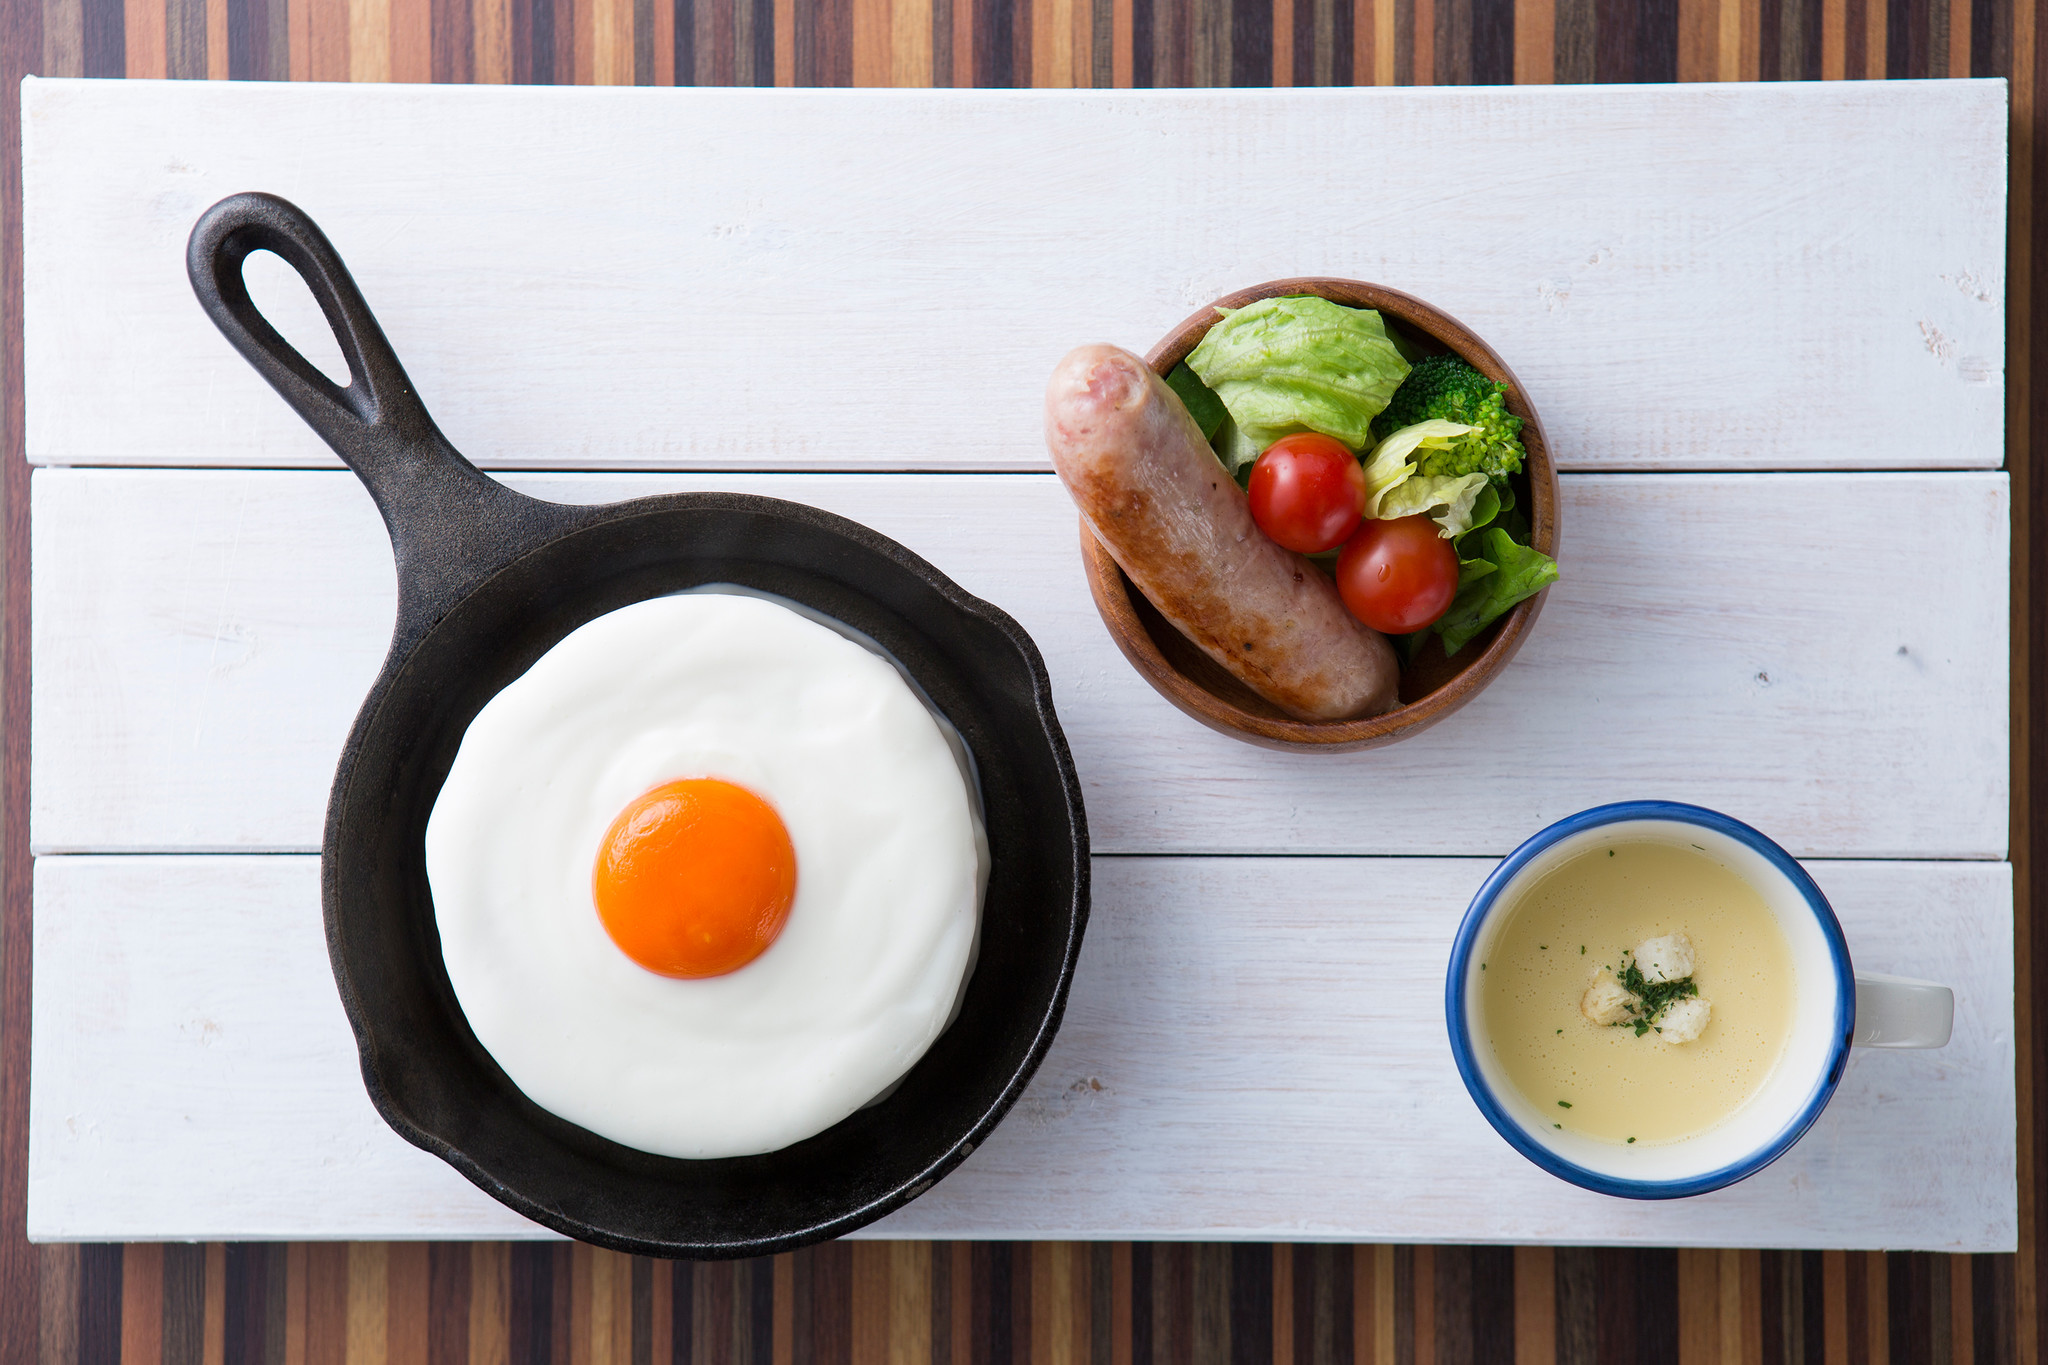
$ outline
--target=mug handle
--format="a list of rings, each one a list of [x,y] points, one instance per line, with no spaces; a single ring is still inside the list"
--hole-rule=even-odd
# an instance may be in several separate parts
[[[1944,1047],[1951,1039],[1955,1001],[1951,989],[1936,983],[1884,974],[1859,972],[1855,974],[1856,998],[1856,1023],[1852,1044],[1859,1047],[1923,1049]]]

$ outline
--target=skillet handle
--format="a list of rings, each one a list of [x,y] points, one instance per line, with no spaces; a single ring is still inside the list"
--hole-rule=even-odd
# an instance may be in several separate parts
[[[452,447],[428,413],[345,265],[323,232],[299,207],[276,195],[249,191],[222,199],[199,218],[188,241],[187,272],[202,308],[232,345],[364,482],[380,510],[394,545],[400,592],[397,638],[422,633],[474,583],[574,518],[572,509],[524,496],[487,477]],[[320,305],[349,369],[350,384],[339,387],[303,357],[260,313],[249,296],[242,269],[249,254],[270,249],[298,272]]]

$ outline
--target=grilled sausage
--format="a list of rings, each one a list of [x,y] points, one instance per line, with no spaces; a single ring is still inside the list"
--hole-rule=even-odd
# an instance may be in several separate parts
[[[1226,472],[1180,400],[1140,358],[1113,346],[1093,345],[1074,350],[1055,368],[1046,397],[1046,436],[1055,467],[1085,519],[1124,571],[1169,622],[1251,689],[1296,719],[1326,721],[1378,714],[1395,706],[1399,667],[1389,642],[1348,614],[1330,578],[1301,556],[1284,549],[1256,529],[1245,494]]]

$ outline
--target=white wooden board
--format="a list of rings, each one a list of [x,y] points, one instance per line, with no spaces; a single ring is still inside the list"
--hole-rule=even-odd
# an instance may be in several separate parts
[[[1386,750],[1343,756],[1269,753],[1213,734],[1169,707],[1123,661],[1099,623],[1081,578],[1072,505],[1050,475],[526,476],[514,484],[562,500],[599,500],[688,487],[760,492],[823,505],[893,536],[1020,620],[1044,650],[1100,852],[1502,854],[1547,822],[1604,800],[1651,796],[1700,802],[1753,822],[1803,856],[2004,857],[2007,841],[2007,483],[2002,473],[1885,475],[1570,476],[1564,480],[1562,573],[1530,642],[1492,689],[1437,729]],[[391,555],[369,497],[343,473],[40,470],[34,475],[32,841],[38,850],[317,850],[331,771],[356,707],[380,664],[394,607]]]
[[[812,501],[889,533],[1022,621],[1044,649],[1100,853],[1095,914],[1065,1028],[1033,1092],[964,1170],[870,1235],[1296,1237],[2009,1249],[2016,1243],[2008,788],[2008,484],[2002,473],[2006,99],[2003,82],[1382,91],[938,92],[560,90],[26,81],[23,96],[29,456],[33,476],[32,841],[37,852],[29,1233],[39,1238],[535,1236],[538,1232],[384,1129],[364,1099],[319,935],[315,849],[330,770],[392,619],[392,563],[369,499],[202,319],[183,276],[191,221],[222,194],[259,187],[294,197],[327,226],[450,437],[527,490],[572,502],[713,487]],[[1038,395],[1056,357],[1087,339],[1141,346],[1227,288],[1298,272],[1374,278],[1434,300],[1488,336],[1528,384],[1565,469],[1563,578],[1523,654],[1487,695],[1435,731],[1378,754],[1273,755],[1213,735],[1166,706],[1108,644],[1080,580],[1073,509],[1043,468]],[[1816,864],[1866,968],[1933,975],[1958,987],[1958,1035],[1941,1053],[1860,1055],[1823,1122],[1788,1158],[1740,1188],[1677,1206],[1610,1202],[1539,1175],[1486,1129],[1449,1067],[1438,1003],[1445,946],[1489,859],[1569,811],[1630,795],[1695,800],[1752,821]],[[333,346],[281,263],[258,257],[251,287],[316,360]]]
[[[1487,860],[1097,858],[1093,916],[1063,1029],[1031,1089],[984,1147],[934,1190],[863,1236],[1509,1241],[2006,1250],[2016,1246],[2010,873],[2003,863],[1818,862],[1810,867],[1840,913],[1860,967],[1936,976],[1958,992],[1955,1041],[1938,1053],[1857,1053],[1831,1107],[1793,1152],[1746,1183],[1698,1200],[1643,1204],[1584,1193],[1537,1171],[1493,1133],[1465,1095],[1450,1061],[1441,1013],[1442,959]],[[35,953],[35,995],[28,1230],[35,1239],[309,1237],[519,1237],[544,1235],[387,1130],[368,1104],[324,953],[313,857],[81,857],[39,859]]]
[[[27,439],[32,460],[63,464],[326,466],[332,459],[203,320],[184,278],[184,241],[197,214],[228,192],[266,188],[298,201],[326,226],[452,440],[488,466],[536,468],[1043,468],[1038,398],[1055,359],[1082,341],[1147,346],[1193,308],[1230,289],[1275,277],[1324,273],[1376,280],[1431,299],[1489,338],[1525,382],[1568,469],[1995,468],[2002,462],[2006,96],[2003,81],[1489,89],[1096,92],[540,89],[28,80],[24,93]],[[293,337],[320,331],[303,292],[279,317]]]

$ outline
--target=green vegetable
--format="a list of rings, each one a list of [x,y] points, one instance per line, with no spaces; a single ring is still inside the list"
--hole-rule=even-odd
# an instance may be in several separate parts
[[[1468,426],[1468,434],[1451,446],[1431,453],[1420,459],[1420,474],[1454,478],[1479,471],[1499,480],[1521,469],[1525,452],[1518,436],[1524,422],[1505,410],[1506,386],[1489,380],[1466,362],[1451,355],[1436,355],[1419,360],[1374,424],[1374,433],[1384,437],[1405,426],[1435,418]]]
[[[1475,471],[1453,478],[1427,472],[1437,456],[1456,451],[1475,429],[1447,419],[1430,418],[1392,432],[1376,447],[1366,468],[1368,484],[1368,516],[1393,517],[1444,504],[1448,509],[1436,518],[1460,554],[1460,584],[1451,606],[1435,624],[1403,639],[1410,660],[1432,632],[1441,637],[1446,657],[1454,654],[1496,618],[1558,577],[1555,561],[1526,545],[1531,534],[1508,481]],[[1469,508],[1452,502],[1445,494],[1451,489],[1472,490]]]
[[[1454,423],[1434,421],[1411,425],[1389,435],[1376,446],[1365,463],[1368,497],[1365,515],[1369,518],[1382,518],[1387,515],[1380,510],[1382,498],[1414,474],[1419,466],[1410,458],[1418,452],[1446,448],[1468,429]]]
[[[1166,377],[1166,382],[1181,399],[1201,431],[1205,440],[1213,439],[1228,415],[1223,403],[1184,362],[1174,366]]]
[[[1244,435],[1226,410],[1218,430],[1212,438],[1211,443],[1221,461],[1241,486],[1246,486],[1256,460],[1265,448]]]
[[[1555,561],[1535,549],[1516,543],[1505,529],[1494,527],[1479,534],[1480,552],[1467,558],[1468,549],[1461,545],[1460,586],[1450,606],[1434,627],[1441,635],[1446,656],[1451,655],[1506,611],[1559,578]]]
[[[1484,529],[1500,521],[1503,513],[1514,509],[1514,497],[1511,487],[1505,483],[1490,481],[1482,485],[1474,500],[1468,526],[1458,531],[1447,533],[1448,538],[1460,538],[1471,529]],[[1522,538],[1526,541],[1526,529]]]
[[[1373,422],[1410,372],[1376,311],[1349,308],[1318,298],[1303,296],[1261,300],[1241,309],[1225,310],[1185,363],[1220,400],[1232,420],[1218,440],[1220,455],[1234,473],[1282,435],[1307,429],[1331,435],[1356,451],[1371,443]]]
[[[1477,521],[1475,504],[1482,494],[1491,492],[1490,480],[1484,474],[1475,473],[1457,478],[1437,477],[1417,474],[1407,478],[1386,492],[1380,501],[1376,515],[1383,520],[1428,512],[1441,528],[1442,537],[1448,539],[1464,534]],[[1492,501],[1497,512],[1497,494]]]

